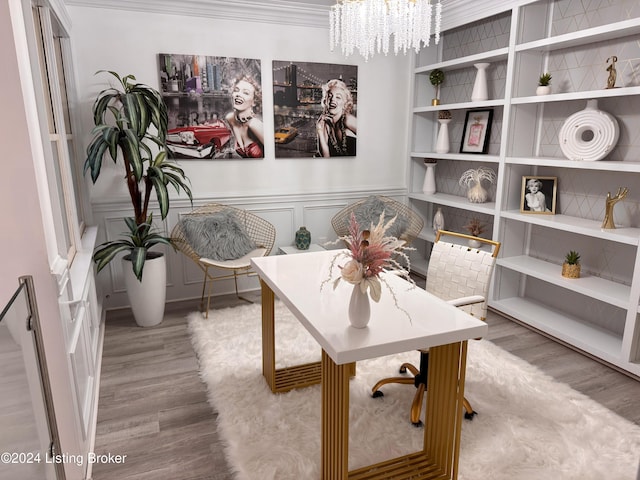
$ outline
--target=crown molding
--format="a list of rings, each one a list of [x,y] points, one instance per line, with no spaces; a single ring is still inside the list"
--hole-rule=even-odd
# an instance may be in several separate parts
[[[124,11],[137,11],[162,14],[218,18],[218,19],[301,26],[327,29],[329,12],[335,0],[307,0],[301,1],[289,0],[123,0],[56,0],[56,2],[64,1],[65,5],[98,8],[106,8]],[[479,3],[475,0],[442,0],[442,31],[444,31],[494,15],[504,12],[516,6],[532,3],[537,0],[495,0]]]
[[[329,4],[323,5],[306,3],[292,0],[270,0],[266,1],[252,0],[99,0],[65,0],[66,5],[99,8],[107,8],[125,11],[139,11],[151,13],[217,18],[218,19],[292,25],[321,28],[328,28]]]

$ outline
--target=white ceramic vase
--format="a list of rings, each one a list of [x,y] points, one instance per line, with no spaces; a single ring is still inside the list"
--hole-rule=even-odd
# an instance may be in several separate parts
[[[155,254],[153,258],[147,258],[144,265],[142,277],[142,281],[138,281],[132,269],[131,261],[125,256],[122,261],[124,280],[129,301],[136,323],[142,327],[156,326],[163,321],[166,296],[166,262],[164,254],[157,252],[149,252]]]
[[[370,302],[368,292],[363,293],[361,290],[360,285],[354,285],[350,299],[348,313],[350,324],[352,327],[361,329],[367,327],[370,317]]]
[[[477,70],[476,76],[473,88],[471,97],[471,101],[481,101],[488,100],[488,96],[487,77],[486,71],[490,64],[491,63],[478,63],[473,65]]]
[[[436,231],[436,234],[438,230],[444,230],[445,226],[445,221],[444,216],[442,212],[441,207],[438,207],[436,212],[434,216],[432,225],[435,233]]]
[[[436,145],[435,153],[448,153],[450,149],[449,138],[448,125],[451,121],[451,119],[439,119],[440,127],[437,138]]]
[[[425,163],[426,168],[422,191],[426,194],[432,194],[436,193],[435,171],[436,163]]]
[[[545,95],[547,95],[551,93],[551,86],[538,86],[536,89],[536,95],[540,96]]]
[[[559,133],[559,142],[562,152],[568,159],[578,161],[597,161],[606,157],[615,147],[618,141],[620,133],[618,122],[612,115],[599,109],[597,99],[589,99],[584,109],[573,114],[566,119]]]

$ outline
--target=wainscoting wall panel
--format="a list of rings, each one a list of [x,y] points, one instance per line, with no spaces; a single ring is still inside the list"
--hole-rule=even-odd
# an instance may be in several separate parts
[[[172,200],[170,213],[163,223],[158,212],[154,210],[154,223],[168,235],[183,214],[208,203],[217,202],[248,210],[272,223],[276,229],[276,240],[271,255],[277,254],[279,247],[293,245],[296,231],[303,225],[311,232],[312,242],[321,244],[337,239],[331,225],[331,218],[346,205],[373,194],[389,196],[402,201],[407,197],[404,189],[391,188],[372,191],[357,191],[270,196],[211,198],[195,198],[192,206],[188,200],[180,199]],[[158,251],[163,250],[167,256],[167,303],[200,298],[202,291],[203,272],[187,257],[166,247],[155,247]],[[131,215],[128,198],[120,201],[101,202],[93,205],[94,221],[99,226],[98,243],[119,238],[126,227],[122,218]],[[128,308],[128,301],[124,287],[121,262],[116,260],[97,275],[99,290],[104,296],[104,309]],[[260,288],[257,276],[240,277],[238,285],[240,291],[251,291]],[[233,280],[215,282],[213,292],[214,296],[235,292]],[[194,309],[199,304],[194,300]],[[337,245],[329,248],[341,247]]]

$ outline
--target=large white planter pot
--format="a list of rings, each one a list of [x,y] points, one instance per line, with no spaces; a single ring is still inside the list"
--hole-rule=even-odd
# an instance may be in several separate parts
[[[138,281],[133,271],[131,262],[124,257],[122,261],[124,280],[130,305],[137,324],[142,327],[156,326],[162,322],[164,314],[166,295],[166,263],[165,256],[158,252],[150,252],[156,258],[146,258],[143,270],[142,281]]]

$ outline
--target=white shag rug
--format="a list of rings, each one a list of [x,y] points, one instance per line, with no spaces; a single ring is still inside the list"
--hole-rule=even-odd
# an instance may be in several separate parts
[[[533,366],[486,341],[469,341],[465,395],[479,414],[471,421],[463,422],[459,472],[459,480],[635,480],[640,456],[640,428],[566,385],[557,382]],[[320,478],[320,436],[321,408],[320,385],[281,394],[272,394],[261,373],[261,306],[256,304],[212,311],[207,320],[199,313],[189,314],[189,328],[193,345],[199,360],[201,377],[207,386],[210,403],[218,413],[219,433],[225,444],[225,454],[236,480],[314,480]],[[350,384],[349,470],[422,449],[423,430],[410,425],[409,414],[414,388],[407,385],[384,386],[385,397],[373,399],[369,390],[380,378],[397,375],[398,366],[404,361],[418,362],[418,352],[409,352],[357,363],[357,374]],[[278,368],[321,359],[319,346],[282,303],[276,301],[276,356]]]

